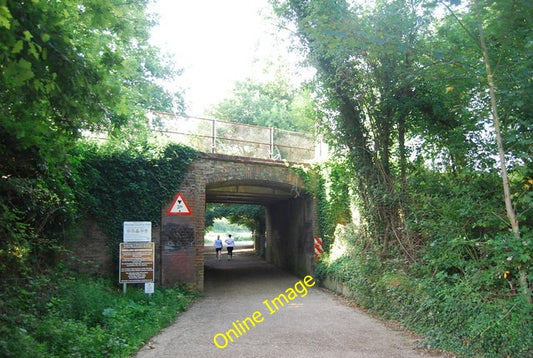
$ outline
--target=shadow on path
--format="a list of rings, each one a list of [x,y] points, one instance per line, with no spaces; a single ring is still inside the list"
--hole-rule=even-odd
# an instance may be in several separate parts
[[[445,357],[416,349],[416,341],[405,333],[387,328],[383,323],[348,305],[327,291],[316,287],[311,287],[306,294],[300,294],[288,302],[283,301],[283,305],[272,315],[263,302],[277,297],[302,279],[281,270],[255,256],[249,251],[237,251],[230,262],[224,254],[221,261],[216,260],[214,254],[205,254],[205,289],[204,296],[195,301],[186,312],[180,314],[173,325],[165,329],[148,344],[140,350],[136,357],[174,357],[201,358],[246,357],[365,357],[372,358],[395,357]],[[228,332],[247,317],[251,316],[258,311],[262,319],[236,337]],[[218,347],[213,342],[218,335]]]
[[[225,253],[220,260],[216,260],[215,255],[205,254],[204,277],[204,294],[208,296],[215,296],[221,294],[234,294],[243,291],[253,291],[262,290],[268,292],[268,287],[265,287],[266,282],[270,282],[279,279],[287,278],[288,274],[284,272],[254,255],[253,250],[236,250],[232,259],[228,261]]]

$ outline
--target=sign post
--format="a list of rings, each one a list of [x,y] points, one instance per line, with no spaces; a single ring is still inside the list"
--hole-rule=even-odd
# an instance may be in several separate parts
[[[151,222],[124,222],[123,233],[123,243],[120,243],[119,266],[119,283],[123,283],[123,292],[126,293],[127,283],[151,283],[153,293],[154,271],[155,246],[151,239]]]

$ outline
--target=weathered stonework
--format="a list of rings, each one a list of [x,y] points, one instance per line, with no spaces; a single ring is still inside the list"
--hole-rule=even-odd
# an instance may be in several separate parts
[[[69,255],[68,259],[68,263],[70,267],[80,272],[90,274],[104,274],[111,276],[114,271],[113,262],[110,248],[105,241],[105,237],[100,230],[95,219],[87,218],[78,225],[78,232],[75,240],[66,243],[66,247],[71,251],[73,255]]]
[[[155,244],[155,282],[168,287],[181,283],[188,284],[197,289],[203,290],[204,280],[204,248],[205,208],[207,202],[239,203],[264,205],[266,212],[265,232],[255,234],[256,251],[268,261],[299,275],[312,274],[314,269],[313,250],[313,239],[315,223],[315,206],[311,197],[305,193],[304,184],[299,175],[283,162],[210,154],[206,154],[192,162],[180,187],[175,189],[176,194],[181,193],[191,211],[191,215],[169,215],[167,211],[175,198],[168,198],[168,202],[161,210],[161,223],[152,223],[152,240]],[[80,239],[72,243],[71,248],[76,258],[73,267],[85,272],[113,275],[119,270],[112,261],[112,248],[108,247],[94,220],[88,220],[81,226]]]
[[[193,284],[198,289],[203,290],[203,272],[204,268],[203,249],[205,222],[205,202],[229,202],[265,205],[268,219],[264,242],[258,251],[265,253],[265,258],[283,268],[299,274],[311,273],[313,269],[313,245],[314,207],[312,199],[304,193],[304,182],[286,163],[212,154],[206,154],[192,163],[181,187],[176,189],[176,193],[181,193],[191,210],[192,215],[169,215],[166,210],[171,204],[170,197],[168,206],[162,209],[161,236],[161,283],[166,286],[181,282]],[[176,239],[176,231],[188,232]],[[177,240],[180,244],[174,245]]]

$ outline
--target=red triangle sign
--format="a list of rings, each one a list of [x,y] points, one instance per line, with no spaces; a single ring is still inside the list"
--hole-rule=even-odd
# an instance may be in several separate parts
[[[174,199],[171,205],[167,211],[168,215],[190,215],[192,214],[191,210],[186,202],[183,197],[181,193],[178,193]]]

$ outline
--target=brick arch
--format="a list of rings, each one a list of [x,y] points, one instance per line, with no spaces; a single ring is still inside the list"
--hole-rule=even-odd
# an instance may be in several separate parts
[[[266,211],[267,227],[264,239],[266,260],[298,274],[311,273],[314,265],[313,258],[314,206],[313,200],[305,193],[303,180],[296,172],[283,162],[210,154],[204,154],[191,164],[184,180],[175,193],[181,193],[191,211],[191,215],[168,215],[167,210],[171,203],[162,208],[161,233],[159,249],[160,281],[165,287],[180,282],[189,283],[201,290],[203,289],[203,270],[204,260],[203,253],[205,221],[205,205],[209,202],[264,205]]]

